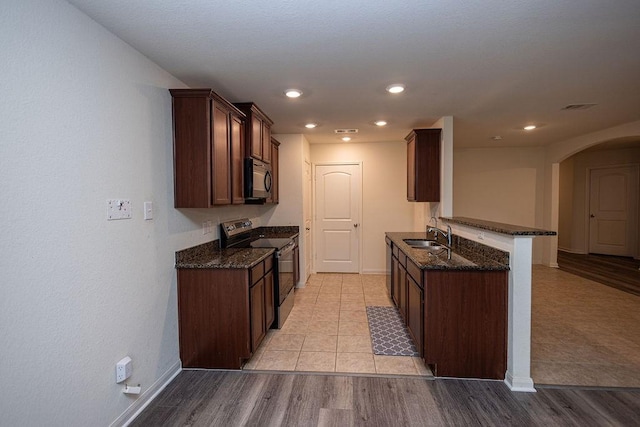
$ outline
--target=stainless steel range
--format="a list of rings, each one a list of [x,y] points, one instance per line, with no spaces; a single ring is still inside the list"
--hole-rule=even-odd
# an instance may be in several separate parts
[[[294,293],[295,289],[294,276],[295,267],[294,251],[297,245],[294,239],[288,238],[266,238],[262,236],[256,236],[252,222],[246,218],[221,223],[221,243],[223,248],[275,248],[274,294],[274,299],[277,303],[274,323],[273,327],[280,329],[294,306]]]

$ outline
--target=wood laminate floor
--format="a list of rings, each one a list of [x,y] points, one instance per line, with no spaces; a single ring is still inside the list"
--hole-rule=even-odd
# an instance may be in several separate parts
[[[448,426],[637,426],[640,418],[640,390],[600,390],[573,388],[540,388],[537,393],[513,393],[500,381],[429,380],[421,378],[391,378],[291,373],[287,374],[258,373],[247,371],[183,371],[176,378],[131,425],[136,426],[310,426]]]
[[[593,254],[574,254],[562,251],[558,251],[558,263],[561,270],[586,278],[591,280],[635,295],[640,297],[640,261],[629,257],[623,257]]]

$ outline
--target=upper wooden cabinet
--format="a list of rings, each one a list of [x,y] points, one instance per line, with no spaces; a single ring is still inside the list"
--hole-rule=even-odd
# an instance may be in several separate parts
[[[266,163],[271,163],[271,128],[273,122],[258,106],[253,103],[235,103],[234,105],[246,115],[245,130],[246,142],[245,140],[246,155],[256,159],[261,160]]]
[[[279,203],[279,150],[280,142],[273,138],[271,138],[270,150],[271,150],[272,183],[271,196],[270,202],[275,204]]]
[[[219,205],[244,202],[242,195],[243,184],[244,114],[230,103],[210,89],[170,89],[172,100],[174,132],[174,207],[179,208],[206,208]]]
[[[410,201],[423,202],[436,202],[440,201],[440,161],[441,129],[413,129],[405,139],[407,142],[407,199]]]

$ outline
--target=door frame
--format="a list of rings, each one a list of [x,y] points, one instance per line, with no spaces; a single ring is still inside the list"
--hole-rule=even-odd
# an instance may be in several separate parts
[[[585,188],[585,225],[584,229],[585,237],[585,252],[589,255],[591,244],[590,220],[591,200],[591,173],[595,170],[607,169],[626,168],[630,167],[635,169],[638,182],[636,182],[637,188],[640,189],[640,164],[634,163],[629,163],[625,164],[616,164],[586,167]],[[635,206],[631,206],[632,211],[630,215],[635,223],[636,235],[632,237],[632,249],[633,253],[632,257],[636,259],[640,258],[639,240],[640,226],[640,197],[635,197]]]
[[[359,223],[360,234],[358,236],[358,274],[362,274],[362,247],[363,235],[365,227],[363,223],[364,214],[363,213],[363,198],[364,200],[363,187],[364,178],[363,171],[363,161],[322,161],[318,162],[312,162],[312,201],[311,205],[312,211],[312,227],[311,234],[313,243],[312,262],[313,273],[317,273],[317,254],[318,250],[317,245],[318,240],[317,236],[316,211],[316,166],[324,166],[357,165],[360,171],[360,177],[359,188],[360,200],[358,201],[360,214]]]

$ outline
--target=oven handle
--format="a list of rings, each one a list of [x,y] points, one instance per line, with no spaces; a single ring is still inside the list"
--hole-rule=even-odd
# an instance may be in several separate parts
[[[295,249],[297,245],[296,244],[293,240],[284,247],[278,251],[276,253],[276,258],[280,258],[290,253]]]

